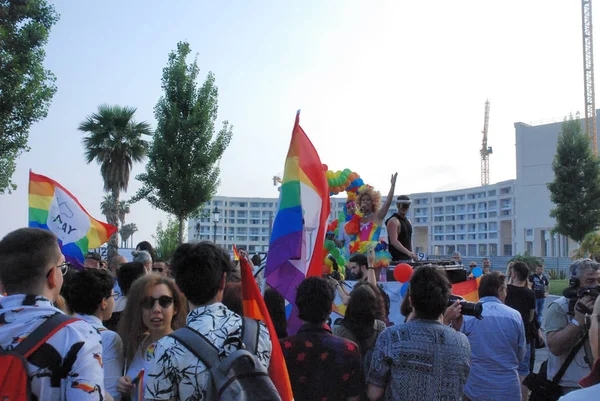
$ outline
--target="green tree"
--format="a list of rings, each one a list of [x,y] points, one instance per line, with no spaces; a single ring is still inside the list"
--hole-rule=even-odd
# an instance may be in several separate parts
[[[177,248],[180,242],[179,234],[180,232],[180,225],[178,221],[168,216],[166,227],[163,227],[162,221],[159,222],[156,230],[156,234],[151,236],[156,240],[156,251],[160,258],[166,261],[169,260]]]
[[[595,232],[591,232],[586,235],[581,243],[580,248],[575,251],[573,257],[575,259],[589,257],[596,260],[600,260],[600,232],[596,231]]]
[[[101,105],[97,112],[87,117],[85,121],[80,124],[79,130],[88,134],[83,140],[87,164],[96,161],[101,167],[101,174],[104,181],[104,191],[109,192],[111,197],[105,201],[111,200],[113,207],[105,213],[109,224],[119,227],[119,199],[121,191],[127,191],[131,170],[134,162],[140,162],[145,158],[148,148],[148,142],[143,139],[143,135],[151,135],[151,130],[148,122],[137,122],[133,119],[136,109],[128,107]],[[117,232],[109,239],[108,252],[109,258],[118,252]]]
[[[218,106],[218,91],[213,73],[209,73],[202,86],[198,87],[196,82],[199,71],[196,58],[189,66],[185,61],[191,50],[187,43],[179,42],[176,51],[169,54],[167,66],[163,69],[162,86],[164,93],[155,107],[157,126],[149,153],[145,172],[136,177],[143,185],[131,202],[145,198],[152,206],[175,216],[179,224],[179,242],[183,241],[183,230],[188,217],[197,213],[200,206],[211,199],[220,183],[218,162],[230,142],[232,135],[232,127],[224,120],[221,130],[214,137]]]
[[[29,131],[32,124],[46,117],[52,98],[56,91],[55,78],[51,71],[44,69],[43,63],[45,56],[44,47],[47,43],[50,29],[58,20],[59,16],[52,5],[47,0],[9,1],[0,1],[0,195],[17,189],[11,178],[16,166],[16,161],[23,151],[30,150],[27,146]]]
[[[579,243],[584,239],[585,235],[597,229],[600,224],[600,163],[593,153],[588,136],[583,131],[579,120],[574,120],[572,114],[569,119],[565,119],[558,139],[557,150],[552,166],[554,173],[554,181],[546,185],[550,192],[552,202],[557,206],[550,211],[550,216],[556,219],[554,231],[569,237]]]
[[[543,265],[544,263],[542,258],[534,256],[531,256],[528,252],[524,252],[526,253],[522,255],[520,254],[515,255],[509,262],[515,262],[517,261],[524,262],[528,267],[531,272],[535,272],[537,266],[539,265]]]

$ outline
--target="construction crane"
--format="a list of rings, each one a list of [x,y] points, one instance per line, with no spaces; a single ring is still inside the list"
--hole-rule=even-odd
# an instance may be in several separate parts
[[[489,185],[489,155],[493,153],[492,148],[488,146],[488,132],[489,118],[490,104],[489,100],[486,100],[485,105],[484,125],[483,132],[482,147],[480,151],[481,157],[481,185],[484,186]]]
[[[594,153],[597,157],[597,139],[596,116],[595,101],[594,78],[593,47],[592,12],[592,0],[582,0],[582,22],[583,44],[584,83],[585,93],[585,125],[586,133],[590,138]]]

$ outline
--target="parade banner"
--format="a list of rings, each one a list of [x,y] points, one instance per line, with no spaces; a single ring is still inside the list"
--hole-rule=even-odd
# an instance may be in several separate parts
[[[45,229],[50,231],[58,237],[60,247],[67,261],[77,266],[81,266],[88,249],[98,248],[107,241],[118,229],[114,226],[94,219],[89,214],[72,194],[57,182],[45,176],[36,174],[30,171],[29,190],[29,227]]]

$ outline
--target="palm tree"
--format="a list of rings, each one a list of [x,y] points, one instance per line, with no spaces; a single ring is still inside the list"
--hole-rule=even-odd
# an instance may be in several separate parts
[[[130,206],[128,202],[126,201],[120,201],[119,203],[118,214],[119,220],[122,226],[123,225],[125,224],[125,219],[126,215],[130,213]]]
[[[129,238],[133,239],[133,233],[137,232],[139,230],[138,229],[135,223],[131,223],[123,225],[120,231],[121,237],[124,244],[124,247],[127,247],[128,240]]]
[[[88,164],[94,161],[101,165],[101,172],[104,182],[104,191],[111,194],[113,205],[112,210],[106,215],[109,223],[118,228],[120,215],[118,211],[120,193],[127,190],[131,170],[134,162],[140,162],[144,159],[149,147],[148,142],[142,139],[142,135],[152,135],[150,125],[146,122],[137,122],[133,119],[136,109],[131,107],[100,105],[97,112],[87,117],[79,126],[79,130],[88,134],[83,140],[85,151],[86,160]],[[108,258],[117,253],[118,247],[117,233],[109,239],[108,252]]]

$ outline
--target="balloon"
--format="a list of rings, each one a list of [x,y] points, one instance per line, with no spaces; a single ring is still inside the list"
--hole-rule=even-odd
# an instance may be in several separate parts
[[[406,282],[401,286],[400,293],[401,297],[404,298],[408,290],[409,283],[407,282]]]
[[[325,249],[329,250],[327,251],[332,251],[335,247],[335,245],[333,241],[331,240],[326,240],[324,244]]]
[[[337,259],[337,258],[342,255],[341,254],[339,248],[333,248],[330,252],[333,257]]]
[[[322,273],[323,275],[330,274],[331,272],[331,267],[330,267],[325,264],[322,267]]]
[[[339,267],[344,266],[345,262],[345,261],[344,257],[340,255],[340,257],[336,258],[336,261]]]
[[[476,267],[470,272],[472,273],[474,278],[476,278],[480,277],[483,273],[481,268],[477,267]]]
[[[403,263],[396,266],[393,271],[394,278],[395,278],[397,282],[404,282],[402,283],[408,282],[413,272],[413,269],[409,264]]]

